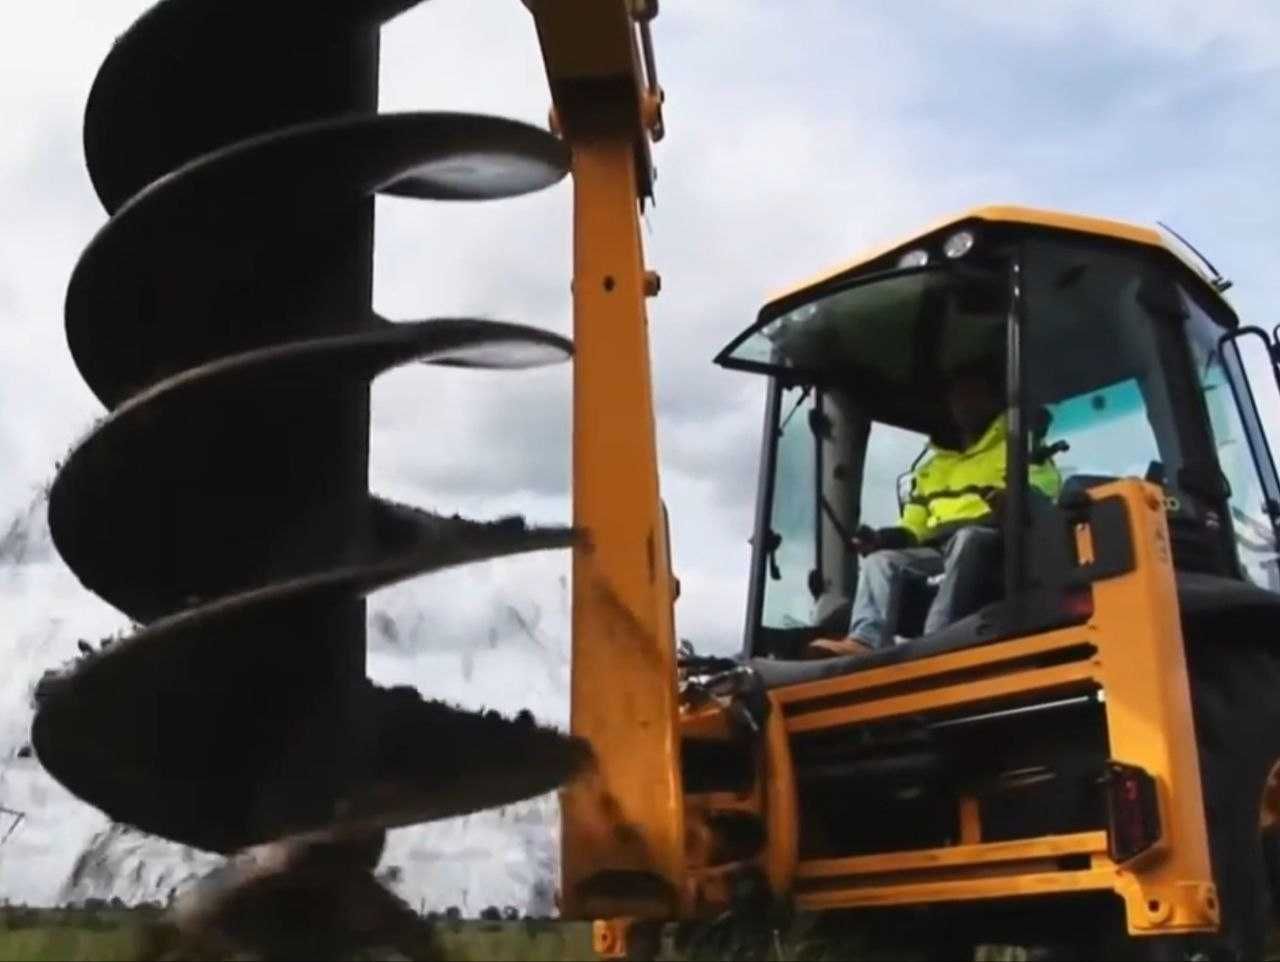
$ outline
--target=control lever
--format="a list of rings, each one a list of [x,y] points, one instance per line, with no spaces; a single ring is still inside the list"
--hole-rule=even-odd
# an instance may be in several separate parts
[[[1030,459],[1033,464],[1043,464],[1057,454],[1064,453],[1070,450],[1070,446],[1068,442],[1060,440],[1048,445],[1038,445],[1032,451]]]

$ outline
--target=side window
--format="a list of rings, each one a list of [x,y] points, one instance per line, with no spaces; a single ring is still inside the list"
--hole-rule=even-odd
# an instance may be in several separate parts
[[[1071,446],[1054,460],[1064,479],[1077,475],[1093,475],[1111,477],[1145,477],[1152,462],[1163,461],[1167,470],[1176,477],[1176,466],[1166,454],[1162,455],[1157,446],[1150,413],[1141,386],[1135,377],[1045,406],[1045,412],[1049,415],[1045,442],[1064,441]]]
[[[929,439],[924,435],[880,422],[872,423],[868,440],[861,494],[860,522],[874,528],[889,527],[897,523],[901,513],[900,505],[909,497],[910,474],[913,465],[925,449]]]
[[[809,588],[809,576],[815,565],[817,553],[816,534],[817,447],[810,425],[810,412],[814,410],[814,395],[799,386],[782,391],[770,525],[770,533],[776,536],[772,561],[765,559],[762,625],[771,628],[803,627],[812,624],[814,601]]]
[[[1263,341],[1247,336],[1225,345],[1209,369],[1211,382],[1206,379],[1206,401],[1210,406],[1212,424],[1220,462],[1232,490],[1230,510],[1241,562],[1249,579],[1261,586],[1280,592],[1280,563],[1272,514],[1278,508],[1276,493],[1265,481],[1273,479],[1271,454],[1256,404],[1275,399],[1275,383]],[[1258,393],[1254,387],[1270,387]],[[1216,391],[1207,390],[1212,383]]]
[[[1271,456],[1256,405],[1275,400],[1275,382],[1265,350],[1265,342],[1257,342],[1262,358],[1253,355],[1255,337],[1247,336],[1224,345],[1222,350],[1193,335],[1193,355],[1199,363],[1199,375],[1219,464],[1231,489],[1230,512],[1239,557],[1246,576],[1257,585],[1280,592],[1280,558],[1270,512],[1276,501]],[[1254,387],[1268,388],[1255,397]]]

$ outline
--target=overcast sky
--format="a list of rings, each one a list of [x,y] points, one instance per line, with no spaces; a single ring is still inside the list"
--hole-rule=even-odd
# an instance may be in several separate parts
[[[730,649],[740,637],[764,383],[711,366],[715,350],[746,325],[769,292],[951,211],[994,201],[1057,207],[1148,223],[1163,219],[1191,238],[1238,284],[1230,296],[1244,315],[1269,327],[1279,319],[1280,175],[1280,7],[1270,0],[1208,4],[1195,0],[888,3],[843,0],[666,0],[654,29],[669,135],[657,148],[657,207],[648,216],[647,251],[665,286],[650,306],[663,476],[684,596],[677,610],[679,632],[701,646]],[[147,5],[134,0],[48,0],[9,11],[0,48],[0,519],[18,510],[51,475],[54,463],[101,412],[76,371],[63,338],[62,301],[75,258],[105,217],[89,187],[80,142],[83,102],[108,45]],[[413,368],[387,375],[375,385],[373,489],[431,508],[482,514],[519,510],[546,520],[568,519],[569,367],[512,375]],[[536,196],[494,204],[436,205],[390,199],[378,201],[375,308],[396,320],[463,312],[527,322],[570,333],[570,188],[567,182]],[[519,0],[430,0],[384,31],[382,109],[471,109],[544,123],[549,102],[531,22]],[[495,565],[486,578],[528,577],[529,567]],[[567,568],[567,557],[540,568],[550,583]]]

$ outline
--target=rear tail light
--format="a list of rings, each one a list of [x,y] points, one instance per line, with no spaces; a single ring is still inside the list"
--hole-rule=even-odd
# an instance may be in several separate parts
[[[1151,775],[1139,767],[1109,761],[1104,779],[1107,800],[1108,826],[1108,848],[1110,856],[1116,863],[1128,862],[1154,847],[1160,840],[1162,831],[1160,821],[1157,783]]]
[[[1094,613],[1093,596],[1090,586],[1068,589],[1063,595],[1063,611],[1067,615],[1082,622],[1092,617]]]

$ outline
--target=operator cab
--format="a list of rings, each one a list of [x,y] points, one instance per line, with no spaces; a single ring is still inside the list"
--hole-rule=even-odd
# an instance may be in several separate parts
[[[965,215],[776,298],[716,357],[719,365],[767,375],[769,387],[744,656],[791,659],[814,637],[844,634],[860,561],[846,537],[860,526],[893,527],[901,514],[913,465],[934,445],[957,445],[942,387],[951,373],[979,362],[1003,369],[1008,400],[1007,490],[1012,515],[1024,523],[1006,525],[984,591],[955,624],[930,637],[858,660],[866,666],[1087,620],[1088,592],[1070,572],[1084,564],[1073,537],[1073,512],[1090,509],[1084,491],[1119,478],[1143,478],[1163,491],[1175,568],[1180,576],[1225,579],[1276,592],[1280,487],[1256,398],[1272,417],[1280,408],[1268,339],[1240,324],[1216,286],[1152,231],[1116,223],[1015,208],[987,208]],[[890,633],[914,637],[931,585],[927,570],[896,587]],[[1044,499],[1027,482],[1029,465],[1052,464],[1063,482],[1056,499]],[[1123,552],[1122,539],[1089,550]],[[1095,564],[1122,563],[1123,558],[1098,557]]]

